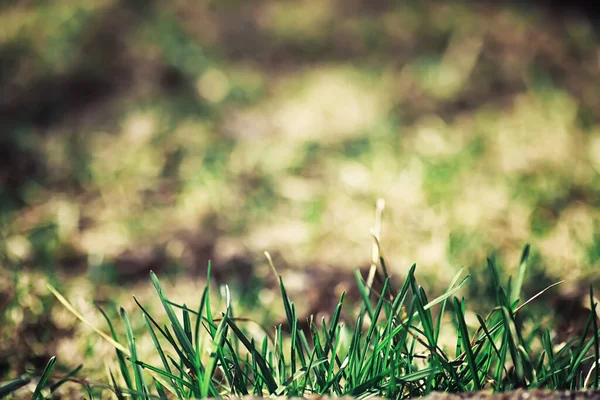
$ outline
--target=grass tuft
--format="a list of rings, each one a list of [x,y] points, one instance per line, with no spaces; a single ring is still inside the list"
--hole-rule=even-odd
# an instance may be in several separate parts
[[[578,389],[599,387],[600,339],[593,291],[590,287],[590,314],[582,334],[561,347],[554,343],[552,330],[533,324],[522,311],[526,305],[548,291],[553,285],[525,301],[520,301],[529,247],[525,246],[516,280],[507,279],[506,287],[493,260],[489,259],[488,264],[496,303],[486,316],[476,315],[476,322],[469,323],[467,301],[455,296],[468,280],[459,272],[442,295],[430,299],[416,278],[414,264],[399,289],[394,289],[381,256],[374,278],[383,283],[379,292],[375,291],[357,270],[355,279],[362,299],[351,324],[341,323],[352,319],[341,315],[346,293],[342,294],[330,317],[316,321],[312,315],[305,330],[282,278],[278,276],[287,329],[279,325],[274,328],[274,334],[254,335],[241,323],[249,320],[234,317],[229,291],[226,286],[226,309],[217,316],[211,305],[210,274],[196,311],[171,301],[154,272],[150,276],[165,315],[152,315],[134,298],[141,312],[143,325],[161,361],[157,366],[139,358],[132,322],[123,308],[120,313],[125,330],[126,348],[118,339],[116,324],[98,307],[109,327],[110,335],[94,327],[94,331],[115,347],[117,365],[123,387],[107,365],[108,385],[92,387],[89,392],[109,387],[117,398],[218,398],[247,395],[300,397],[312,394],[363,398],[377,396],[399,399],[426,395],[434,391],[465,392],[486,389],[501,393],[517,388]],[[56,360],[52,358],[38,382],[33,398],[43,398],[43,389]],[[0,388],[0,393],[9,393],[29,383],[29,377],[23,377]],[[84,318],[56,291],[57,296],[66,307],[85,322]],[[525,335],[526,326],[538,326]]]

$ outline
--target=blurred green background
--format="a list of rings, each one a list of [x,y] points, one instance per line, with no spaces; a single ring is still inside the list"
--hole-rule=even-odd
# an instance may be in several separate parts
[[[257,311],[276,303],[263,250],[269,250],[293,293],[300,293],[313,309],[335,297],[354,268],[368,265],[376,199],[386,199],[381,245],[391,270],[400,279],[414,261],[419,275],[438,294],[463,265],[473,276],[471,295],[485,296],[485,257],[492,254],[508,274],[516,269],[523,245],[531,242],[533,257],[526,283],[530,294],[563,277],[573,286],[600,282],[600,42],[592,20],[576,10],[564,12],[545,3],[403,1],[369,0],[235,1],[56,0],[0,2],[0,379],[43,365],[54,353],[65,368],[112,351],[54,300],[44,284],[51,282],[101,327],[102,319],[89,303],[94,299],[113,311],[116,304],[133,309],[132,293],[145,300],[150,269],[169,280],[172,294],[196,305],[209,259],[213,261],[216,282],[231,284],[244,308]]]

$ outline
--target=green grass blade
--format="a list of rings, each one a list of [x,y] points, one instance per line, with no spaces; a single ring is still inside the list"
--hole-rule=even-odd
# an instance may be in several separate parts
[[[391,368],[386,370],[380,372],[380,373],[366,381],[349,389],[348,391],[343,393],[342,396],[358,396],[366,392],[378,390],[382,390],[378,384],[384,380],[388,378],[392,372]]]
[[[112,389],[115,394],[117,398],[117,400],[125,400],[125,397],[121,389],[118,385],[111,370],[109,368],[109,374],[112,385]]]
[[[30,383],[32,378],[28,375],[23,375],[19,377],[0,387],[0,398],[6,396],[11,393]]]
[[[362,360],[365,360],[368,350],[369,346],[371,346],[371,340],[373,339],[373,335],[378,328],[378,322],[385,300],[383,296],[380,296],[378,302],[374,311],[374,318],[371,322],[365,338],[364,347],[362,351]],[[366,374],[372,362],[371,356],[367,361],[360,366],[359,373],[363,377]],[[390,280],[387,277],[382,288],[382,293],[386,292],[388,288]],[[362,382],[362,378],[360,379]]]
[[[56,390],[61,386],[70,380],[70,378],[77,374],[83,367],[83,364],[81,364],[75,368],[68,373],[62,378],[51,386],[50,389],[50,393],[52,393]]]
[[[232,393],[240,396],[244,396],[248,395],[248,384],[245,382],[249,380],[248,372],[247,374],[241,364],[248,366],[252,364],[248,361],[242,360],[233,347],[230,340],[227,339],[227,332],[223,333],[225,343],[230,351],[231,358],[226,359],[223,351],[219,351],[219,360],[222,366],[227,366],[230,362],[234,370],[232,371],[228,368],[223,368],[223,371],[232,390]],[[246,358],[248,358],[248,354],[246,354]],[[246,381],[243,381],[245,377]]]
[[[145,382],[142,369],[139,365],[138,362],[136,341],[133,332],[127,313],[124,308],[120,308],[120,313],[125,325],[128,344],[129,344],[129,349],[131,356],[131,360],[135,366],[133,368],[134,372],[135,384],[136,392],[144,399],[148,398],[149,390]]]
[[[508,373],[504,364],[499,362],[502,358],[500,351],[496,345],[495,340],[492,333],[491,333],[482,317],[478,313],[476,316],[482,329],[484,333],[484,337],[488,340],[489,345],[494,352],[497,358],[498,363],[495,367],[501,370],[503,369],[506,374]]]
[[[500,358],[498,361],[497,365],[504,368],[496,368],[495,375],[495,381],[498,386],[498,390],[504,390],[503,373],[505,373],[508,378],[508,373],[505,367],[506,363],[506,359],[508,352],[508,336],[511,334],[504,329],[503,328],[502,334],[501,340],[502,338],[500,349],[499,348],[500,354]]]
[[[429,368],[424,368],[415,372],[398,377],[397,379],[405,383],[417,382],[427,378],[433,374],[441,373],[441,369],[438,367],[427,367]]]
[[[342,392],[339,383],[340,379],[344,373],[346,368],[348,365],[349,358],[345,358],[341,364],[338,371],[337,371],[321,390],[319,394],[324,395],[328,393],[330,388],[333,386],[337,396],[340,397],[342,396]]]
[[[517,276],[511,288],[510,297],[511,304],[518,301],[523,284],[527,266],[527,261],[529,257],[530,251],[530,245],[526,244],[523,250],[521,257],[519,266],[517,272]]]
[[[466,277],[462,279],[460,283],[454,287],[450,287],[444,294],[428,302],[423,307],[424,310],[428,310],[435,306],[435,305],[439,304],[453,296],[456,292],[462,288],[466,283],[469,279],[471,277],[467,275]],[[414,315],[418,315],[418,311],[416,311]]]
[[[190,370],[196,371],[197,369],[196,365],[191,362],[178,344],[170,333],[166,325],[161,327],[147,311],[138,301],[134,296],[134,300],[142,312],[155,327],[167,340],[171,345],[180,358],[184,363]],[[197,365],[202,374],[202,365]]]
[[[391,310],[394,315],[399,316],[399,320],[403,320],[401,310],[403,306],[410,288],[410,278],[414,275],[416,268],[416,264],[413,264],[409,270],[408,274],[400,291],[396,296],[392,305],[392,310]]]
[[[524,374],[528,382],[528,387],[537,387],[538,383],[536,370],[527,350],[522,344],[518,344],[518,348],[523,365],[524,370]]]
[[[326,394],[329,389],[333,386],[336,395],[341,396],[341,388],[338,382],[338,378],[342,375],[343,371],[342,365],[345,364],[339,360],[338,356],[338,352],[340,347],[341,337],[341,327],[338,325],[337,329],[333,336],[325,340],[334,342],[331,347],[331,354],[328,363],[329,367],[326,374],[326,380],[325,385],[321,389],[319,393],[322,394]],[[334,368],[337,361],[339,368],[339,375],[334,373]]]
[[[149,319],[145,313],[143,313],[143,318],[147,328],[149,332],[155,347],[156,348],[164,368],[167,373],[171,374],[171,370],[161,345],[155,333],[151,323]],[[172,386],[176,393],[180,398],[184,396],[181,392],[177,383],[178,379],[176,380],[171,379]]]
[[[52,356],[46,365],[44,370],[38,382],[31,398],[33,400],[43,399],[42,392],[46,384],[55,365],[56,361],[56,356]]]
[[[441,332],[442,322],[443,318],[448,298],[442,300],[440,304],[441,304],[435,329],[435,342],[437,343],[439,338],[440,330]],[[452,279],[448,288],[448,290],[452,290],[456,285],[461,274],[462,276],[463,269],[461,268],[458,272]]]
[[[162,304],[167,314],[176,337],[180,343],[186,355],[190,361],[195,359],[196,353],[186,333],[173,309],[171,305],[167,300],[162,287],[156,275],[152,271],[150,274],[152,282],[158,294]]]
[[[317,329],[311,320],[309,327],[311,332],[311,336],[313,344],[313,349],[315,356],[319,359],[323,359],[327,360],[327,357],[321,343]],[[317,382],[319,388],[325,385],[326,378],[326,374],[329,368],[328,361],[325,361],[322,366],[315,368],[315,375]],[[325,332],[327,327],[324,327]]]
[[[411,288],[413,295],[414,304],[417,310],[416,312],[423,327],[423,332],[425,336],[430,347],[436,347],[435,339],[435,335],[433,331],[433,326],[432,321],[431,314],[428,310],[424,308],[424,305],[428,303],[421,288],[418,284],[414,276],[412,276],[408,279],[410,279]]]
[[[167,400],[168,398],[166,393],[161,383],[157,381],[156,380],[155,385],[156,389],[159,396],[159,400]]]
[[[194,331],[194,342],[196,350],[196,357],[199,361],[201,355],[203,344],[200,338],[200,328],[202,320],[202,316],[205,308],[207,304],[207,299],[209,294],[210,276],[210,269],[211,264],[209,263],[207,278],[207,283],[203,291],[196,316]]]
[[[294,318],[292,314],[292,309],[291,302],[288,296],[281,276],[279,276],[279,282],[282,299],[284,305],[284,309],[286,314],[286,318],[288,323],[288,325],[291,329],[294,322]]]
[[[592,324],[592,313],[588,317],[587,321],[580,338],[579,343],[574,353],[572,358],[572,362],[570,366],[570,372],[567,379],[568,381],[572,381],[575,379],[579,369],[587,354],[593,344],[593,341],[589,341],[586,345],[585,340],[588,335],[590,328]],[[595,335],[598,335],[598,332],[595,332]]]
[[[315,363],[316,351],[313,351],[311,355],[307,366],[302,366],[307,372],[305,378],[302,383],[299,387],[298,394],[303,395],[306,391],[306,389],[310,381],[310,373],[313,368],[318,369],[320,365],[327,362],[326,358],[319,359],[317,363],[316,361]]]
[[[516,382],[519,386],[524,387],[526,386],[524,371],[523,361],[521,357],[521,353],[518,348],[519,343],[516,325],[512,317],[511,313],[506,307],[502,307],[501,310],[505,328],[508,349],[514,364],[515,370]]]
[[[226,319],[227,323],[233,331],[236,336],[242,343],[251,354],[256,361],[261,373],[261,375],[265,382],[267,386],[269,393],[272,394],[274,393],[278,386],[273,377],[272,370],[265,360],[261,355],[256,349],[253,343],[249,341],[232,319]]]
[[[134,388],[128,366],[125,358],[126,354],[117,348],[115,349],[120,370],[122,376],[125,382],[127,389],[133,390]],[[107,323],[111,332],[112,337],[114,341],[118,343],[118,338],[116,332],[113,325],[108,316],[104,311],[98,304],[94,303],[95,306],[103,316]]]
[[[298,356],[299,361],[302,367],[307,367],[307,363],[306,359],[311,357],[307,354],[311,354],[310,346],[306,337],[305,332],[301,329],[297,329],[298,345],[296,348]],[[311,324],[310,317],[308,323]]]
[[[496,266],[494,262],[491,258],[487,258],[487,262],[488,268],[491,274],[493,288],[497,289],[496,290],[495,292],[498,306],[502,306],[505,305],[503,301],[499,298],[499,289],[501,288],[501,284],[499,274]]]
[[[274,364],[274,378],[278,385],[283,383],[285,375],[285,357],[284,350],[282,325],[280,324],[276,327],[275,338],[275,348],[273,354],[275,358]]]
[[[297,336],[298,330],[297,325],[298,321],[296,315],[295,308],[293,303],[291,303],[291,323],[292,321],[291,330],[290,353],[290,363],[291,373],[293,376],[296,372],[296,357],[297,349],[296,351],[297,343]]]
[[[371,304],[370,295],[370,289],[365,286],[362,276],[359,269],[355,269],[354,274],[355,272],[355,279],[363,302],[362,305],[366,312],[368,312],[369,316],[372,322],[374,312]]]
[[[217,362],[219,358],[219,354],[222,350],[225,338],[226,328],[229,317],[230,310],[228,309],[226,313],[221,320],[218,326],[211,348],[210,357],[208,362],[206,365],[206,370],[200,390],[200,394],[202,398],[207,397],[211,392],[213,393],[217,392],[212,382],[212,377],[217,366]]]
[[[593,288],[590,284],[589,290],[590,304],[592,324],[592,328],[595,333],[593,336],[594,358],[594,363],[592,367],[595,372],[595,377],[593,386],[597,389],[600,387],[600,370],[599,366],[600,360],[600,347],[598,333],[598,319],[596,311],[597,304],[594,298]],[[589,387],[588,385],[585,386]]]
[[[323,357],[327,357],[331,349],[332,343],[329,338],[333,337],[338,328],[341,312],[345,295],[345,291],[341,293],[340,298],[335,311],[332,317],[330,326],[328,332],[326,329],[325,332],[326,335],[325,340],[326,340],[324,350]],[[326,328],[325,322],[323,319],[323,327]]]
[[[360,367],[362,357],[361,350],[361,329],[362,331],[364,313],[359,313],[348,351],[348,354],[346,359],[349,366],[349,380],[348,384],[351,386],[358,384],[356,382],[358,373],[357,368]]]
[[[455,313],[458,327],[459,327],[462,345],[466,354],[467,362],[470,369],[473,380],[474,386],[476,390],[481,390],[481,384],[479,380],[478,368],[470,344],[470,340],[468,330],[466,325],[464,312],[463,310],[464,304],[464,300],[460,301],[455,296],[454,301]]]
[[[192,390],[196,387],[194,384],[172,373],[154,366],[145,362],[139,360],[134,363],[138,366],[144,369],[154,372],[156,375],[161,376],[170,380],[176,382],[183,387]],[[176,369],[180,370],[179,368]]]
[[[293,383],[298,381],[304,376],[310,372],[310,368],[301,368],[293,374],[290,378],[285,381],[280,385],[278,387],[275,392],[275,396],[279,396],[283,395],[286,391],[287,387]],[[323,359],[316,362],[311,366],[315,367],[318,366],[326,361],[326,359]]]
[[[548,360],[548,364],[550,369],[550,377],[552,382],[552,386],[555,388],[559,387],[557,372],[558,369],[555,360],[554,349],[553,349],[550,337],[550,333],[549,329],[546,329],[543,334],[542,339],[542,344],[546,355]]]
[[[187,308],[186,304],[184,302],[183,307],[182,315],[183,317],[183,325],[184,331],[190,343],[193,343],[193,336],[192,332],[191,323],[190,313]]]

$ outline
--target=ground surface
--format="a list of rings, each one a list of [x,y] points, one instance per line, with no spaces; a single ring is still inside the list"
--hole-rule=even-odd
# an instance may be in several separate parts
[[[352,269],[368,265],[375,201],[381,197],[387,201],[381,242],[392,273],[401,277],[415,261],[421,278],[429,278],[432,293],[439,293],[462,265],[473,273],[472,284],[464,295],[486,307],[485,257],[493,253],[506,273],[515,271],[522,246],[529,241],[534,252],[525,290],[527,296],[563,277],[570,278],[561,297],[543,302],[540,315],[568,315],[557,335],[570,330],[583,307],[577,295],[600,280],[600,70],[598,33],[587,16],[540,7],[527,8],[506,2],[407,2],[328,0],[300,2],[188,1],[153,2],[61,1],[1,3],[0,72],[0,323],[0,377],[17,376],[28,368],[41,368],[55,353],[63,370],[111,352],[57,303],[44,286],[48,279],[99,325],[104,321],[88,303],[95,299],[115,315],[119,305],[133,311],[132,292],[152,305],[146,272],[152,269],[169,280],[177,301],[196,304],[208,260],[213,260],[215,281],[231,283],[242,311],[271,324],[283,315],[274,290],[277,286],[261,252],[269,250],[302,311],[330,311],[340,291],[353,285]]]
[[[580,391],[564,391],[532,390],[528,391],[522,390],[498,394],[493,394],[487,391],[457,394],[443,393],[433,393],[419,399],[426,400],[515,400],[585,400],[600,399],[600,392],[596,390]],[[310,400],[319,399],[331,399],[328,397],[310,396],[305,398]],[[260,398],[254,397],[246,397],[243,399],[250,399],[255,400]]]

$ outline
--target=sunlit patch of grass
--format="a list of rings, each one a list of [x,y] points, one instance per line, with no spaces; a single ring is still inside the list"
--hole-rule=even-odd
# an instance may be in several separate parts
[[[219,236],[213,240],[237,241],[238,248],[251,247],[254,232],[291,215],[294,226],[308,225],[311,256],[325,263],[343,261],[330,253],[320,239],[339,234],[336,246],[350,269],[360,255],[351,238],[357,237],[352,224],[343,224],[335,234],[328,231],[327,223],[353,218],[369,219],[371,202],[380,195],[398,205],[390,219],[395,228],[389,238],[393,245],[388,256],[402,264],[417,259],[424,275],[434,274],[435,262],[444,257],[420,258],[449,242],[438,234],[434,241],[429,238],[444,220],[451,232],[466,229],[479,233],[483,249],[500,242],[499,251],[506,256],[526,239],[537,245],[552,236],[569,242],[567,246],[585,251],[592,245],[578,236],[557,234],[561,212],[546,213],[544,204],[556,201],[571,184],[592,188],[598,171],[595,125],[589,126],[586,136],[580,133],[577,120],[582,101],[549,76],[543,57],[527,58],[538,42],[525,40],[537,24],[536,14],[488,10],[486,15],[468,7],[429,7],[420,4],[402,5],[366,16],[350,11],[334,15],[329,3],[296,6],[298,13],[286,12],[288,5],[264,5],[246,9],[259,19],[253,27],[269,38],[266,54],[290,41],[289,35],[321,36],[330,45],[354,34],[362,42],[343,59],[329,58],[315,64],[290,63],[280,68],[219,47],[236,37],[222,21],[245,21],[226,6],[215,6],[214,15],[203,5],[160,5],[124,41],[124,57],[143,73],[144,60],[171,68],[182,75],[174,94],[142,90],[145,95],[111,99],[119,107],[100,126],[86,119],[76,128],[82,135],[76,140],[61,127],[50,127],[48,136],[27,138],[27,146],[47,155],[48,182],[30,182],[18,193],[29,207],[4,216],[7,238],[27,238],[25,232],[54,219],[59,229],[59,241],[94,257],[114,258],[130,247],[160,245],[178,231],[214,232],[205,221],[216,215]],[[58,54],[76,53],[80,43],[68,35],[112,3],[97,7],[64,2],[54,12],[70,22],[55,36],[63,48]],[[45,8],[16,9],[27,38],[33,25],[28,18]],[[362,60],[362,52],[379,28],[388,36],[373,45],[372,57]],[[282,21],[274,16],[292,14],[296,28],[282,32]],[[68,203],[63,213],[54,210],[55,199]],[[293,258],[301,265],[314,261],[306,255]],[[59,22],[47,20],[40,29],[44,32]],[[62,67],[49,63],[50,72],[58,73]],[[68,193],[54,187],[53,182],[62,182]],[[582,43],[583,26],[573,38]],[[287,244],[273,246],[286,254]],[[557,52],[566,45],[556,41]],[[34,244],[29,253],[38,254]],[[579,257],[567,261],[576,265]]]
[[[268,31],[270,31],[281,40],[293,42],[301,42],[309,40],[313,41],[323,39],[327,34],[328,27],[335,16],[335,5],[333,1],[326,0],[318,3],[299,3],[292,5],[285,5],[281,3],[273,3],[266,6],[264,11],[266,15],[264,19],[260,21],[260,25]]]

